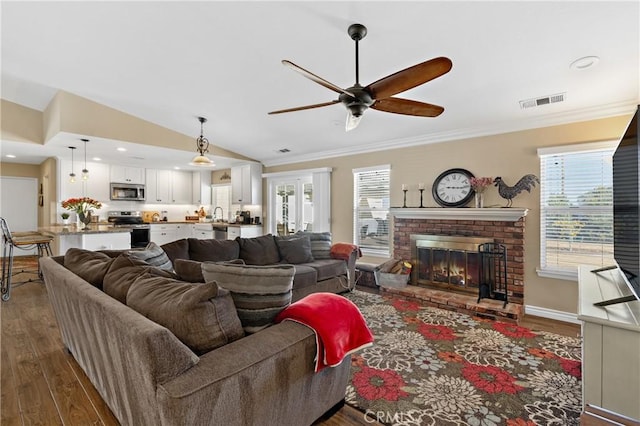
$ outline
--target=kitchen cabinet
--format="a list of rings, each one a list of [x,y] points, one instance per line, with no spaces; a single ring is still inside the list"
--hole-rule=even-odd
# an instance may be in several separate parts
[[[136,167],[130,167],[115,165],[111,165],[110,176],[110,182],[118,183],[141,184],[145,184],[145,169]]]
[[[146,169],[146,183],[147,198],[146,202],[149,204],[192,204],[192,179],[191,172],[183,171],[160,170],[154,169]]]
[[[212,205],[211,190],[211,172],[199,172],[197,171],[192,173],[192,204],[207,206]]]
[[[213,228],[211,223],[202,223],[200,224],[196,224],[192,225],[193,229],[193,238],[202,239],[214,239],[214,233]]]
[[[153,204],[158,203],[165,204],[172,203],[170,191],[171,185],[171,171],[169,170],[146,169],[146,192],[147,190],[146,199],[147,204]]]
[[[167,243],[178,240],[179,230],[178,225],[172,224],[150,224],[150,240],[160,246]]]
[[[56,256],[64,255],[69,248],[80,248],[88,250],[120,250],[131,249],[131,234],[129,230],[123,228],[122,232],[112,232],[88,234],[72,233],[74,234],[59,234],[54,236],[53,251]]]
[[[175,204],[192,204],[192,176],[191,172],[185,171],[177,171],[170,171],[171,175],[170,181],[171,187],[171,202]]]
[[[175,225],[176,229],[176,239],[184,239],[193,237],[193,225],[191,224],[177,224]]]
[[[249,163],[239,166],[235,166],[231,168],[232,203],[234,204],[251,205],[262,204],[262,165],[258,163]]]
[[[245,238],[250,238],[257,237],[263,235],[262,226],[237,226],[229,225],[227,229],[227,239],[232,240],[238,237]]]

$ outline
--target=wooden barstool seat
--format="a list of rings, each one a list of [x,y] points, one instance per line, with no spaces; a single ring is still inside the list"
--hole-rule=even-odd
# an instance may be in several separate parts
[[[14,248],[25,250],[31,250],[36,247],[38,259],[44,256],[52,256],[52,252],[50,246],[53,237],[45,235],[35,231],[17,232],[12,234],[4,218],[0,218],[0,227],[2,230],[3,250],[2,255],[2,277],[0,283],[0,291],[2,301],[9,301],[12,283],[12,276],[16,274],[30,271],[24,270],[13,272],[13,264]],[[39,261],[37,272],[39,280],[43,279]],[[37,280],[35,279],[30,279],[14,284],[20,284]]]

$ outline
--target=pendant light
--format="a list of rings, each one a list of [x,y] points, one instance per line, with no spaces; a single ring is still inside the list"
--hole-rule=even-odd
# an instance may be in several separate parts
[[[86,145],[89,140],[87,139],[81,139],[81,140],[84,144],[84,168],[82,171],[82,180],[86,181],[89,177],[89,172],[87,168],[86,155]]]
[[[70,183],[75,183],[76,179],[76,176],[74,172],[74,158],[73,154],[76,147],[71,146],[67,147],[71,150],[71,173],[69,174],[70,180],[69,178]]]
[[[203,136],[203,124],[208,120],[203,117],[197,117],[201,125],[201,131],[199,136],[196,141],[196,147],[199,155],[195,156],[189,164],[194,166],[205,167],[212,167],[216,164],[209,158],[204,154],[208,152],[209,145],[209,141]]]

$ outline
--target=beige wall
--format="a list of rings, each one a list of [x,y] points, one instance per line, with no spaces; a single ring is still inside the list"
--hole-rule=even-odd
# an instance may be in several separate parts
[[[281,166],[265,168],[266,173],[322,167],[332,167],[332,230],[335,241],[352,241],[353,227],[352,223],[353,185],[352,169],[356,168],[387,164],[391,165],[391,206],[402,206],[401,184],[410,185],[406,203],[410,206],[419,206],[418,182],[426,183],[425,207],[438,207],[431,195],[431,183],[444,170],[459,167],[467,169],[477,176],[501,176],[507,184],[514,185],[523,174],[533,173],[539,176],[539,161],[536,148],[605,140],[619,140],[630,119],[631,115],[591,121],[435,144],[424,145]],[[526,219],[525,248],[525,304],[564,312],[577,313],[577,282],[543,278],[537,276],[536,269],[539,265],[540,228],[539,203],[539,187],[530,194],[526,192],[514,199],[513,206],[530,208]],[[495,188],[491,187],[486,192],[485,206],[495,205],[503,206],[507,203],[500,198]]]
[[[0,136],[1,140],[10,140],[20,142],[30,142],[42,144],[43,136],[43,113],[2,99],[0,103]]]

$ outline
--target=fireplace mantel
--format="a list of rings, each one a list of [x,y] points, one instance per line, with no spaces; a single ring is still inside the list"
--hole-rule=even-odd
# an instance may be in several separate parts
[[[515,222],[527,215],[529,209],[523,208],[391,208],[390,212],[392,216],[402,219],[427,219],[450,220],[468,220],[491,221],[511,221]]]

